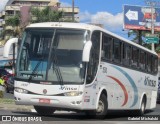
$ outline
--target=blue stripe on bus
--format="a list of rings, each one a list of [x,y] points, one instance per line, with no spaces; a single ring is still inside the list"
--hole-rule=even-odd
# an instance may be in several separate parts
[[[111,66],[118,70],[122,73],[124,74],[122,75],[126,75],[125,76],[129,81],[132,87],[133,87],[134,93],[134,100],[131,106],[130,107],[130,108],[134,106],[135,106],[136,102],[137,104],[138,98],[138,90],[136,85],[134,81],[130,76],[128,73],[127,73],[122,69],[116,66],[112,65]]]

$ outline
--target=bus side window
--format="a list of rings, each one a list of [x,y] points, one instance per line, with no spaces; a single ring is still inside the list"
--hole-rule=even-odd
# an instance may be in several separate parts
[[[123,44],[123,51],[122,58],[122,62],[124,66],[129,66],[130,65],[130,61],[131,57],[130,59],[131,53],[131,47],[129,45],[125,44]]]
[[[152,65],[151,63],[152,67],[152,73],[155,74],[157,73],[158,69],[158,58],[154,56],[152,56]]]
[[[138,49],[134,47],[132,47],[132,56],[131,63],[132,67],[136,69],[138,66]]]
[[[113,48],[113,61],[117,63],[120,63],[121,61],[121,44],[122,44],[120,40],[116,39],[114,39]]]
[[[147,67],[146,65],[147,69],[147,72],[151,72],[151,55],[149,54],[147,54]]]
[[[90,54],[90,59],[88,64],[87,77],[87,81],[88,85],[90,82],[91,84],[94,79],[96,75],[98,67],[99,61],[100,46],[100,32],[98,31],[94,31],[96,32],[93,32],[91,40],[92,42],[92,46]]]
[[[140,51],[140,60],[139,64],[140,70],[144,70],[143,71],[145,70],[145,65],[146,55],[144,51]]]
[[[104,58],[101,59],[105,59],[111,61],[111,54],[112,56],[111,52],[112,48],[111,50],[112,46],[112,38],[106,35],[103,35],[102,43],[103,43],[102,49],[104,52]]]

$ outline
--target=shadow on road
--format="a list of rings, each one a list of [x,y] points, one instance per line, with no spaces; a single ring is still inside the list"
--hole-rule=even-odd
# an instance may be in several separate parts
[[[74,113],[54,113],[53,115],[47,116],[41,116],[43,119],[43,120],[50,121],[61,121],[70,120],[75,121],[73,120],[77,121],[78,120],[83,121],[90,120],[88,121],[93,120],[97,120],[97,119],[89,117],[82,112],[77,113],[73,112]],[[115,111],[108,111],[108,114],[104,120],[108,121],[115,120],[113,121],[118,121],[122,120],[123,121],[128,120],[128,117],[136,117],[137,115],[136,116],[136,111],[117,111],[113,110]],[[12,113],[14,113],[16,115],[20,115],[35,116],[39,116],[41,115],[36,114],[38,113],[32,112],[26,112],[12,111]],[[152,113],[154,111],[147,111],[146,114]]]

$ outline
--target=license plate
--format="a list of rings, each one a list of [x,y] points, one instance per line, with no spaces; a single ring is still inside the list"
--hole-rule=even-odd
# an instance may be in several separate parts
[[[50,104],[50,99],[39,99],[39,103],[45,103]]]

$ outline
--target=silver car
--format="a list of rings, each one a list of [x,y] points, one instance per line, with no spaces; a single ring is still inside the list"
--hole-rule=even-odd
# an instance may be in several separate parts
[[[158,87],[157,96],[157,103],[160,103],[160,77],[159,79]]]

